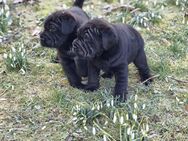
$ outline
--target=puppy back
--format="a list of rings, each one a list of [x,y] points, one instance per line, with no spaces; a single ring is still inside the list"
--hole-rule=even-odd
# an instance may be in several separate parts
[[[83,6],[84,0],[74,0],[74,2],[73,6],[78,6],[76,7],[82,8]]]

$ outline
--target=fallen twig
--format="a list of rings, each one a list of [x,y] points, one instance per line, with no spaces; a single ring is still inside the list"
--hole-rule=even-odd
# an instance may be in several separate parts
[[[188,80],[180,80],[171,76],[169,76],[167,77],[178,82],[183,83],[188,83]]]
[[[142,82],[140,83],[143,84],[148,81],[155,78],[159,77],[161,75],[157,74],[159,75],[155,75],[149,78]]]
[[[128,12],[134,13],[135,10],[135,12],[141,9],[137,8],[133,7],[135,6],[127,5],[121,5],[119,6],[113,7],[109,7],[108,10],[103,14],[107,15],[114,11],[119,10],[123,10],[130,11]],[[132,11],[133,11],[134,12],[132,12]]]

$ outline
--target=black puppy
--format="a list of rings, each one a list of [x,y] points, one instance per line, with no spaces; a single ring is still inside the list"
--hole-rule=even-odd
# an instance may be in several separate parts
[[[132,27],[128,25],[122,24],[111,24],[104,20],[100,19],[93,19],[88,22],[79,28],[77,35],[77,39],[74,40],[73,44],[72,53],[81,58],[85,58],[89,59],[88,82],[88,86],[85,88],[89,90],[96,90],[99,86],[99,72],[101,68],[104,72],[113,73],[115,76],[115,82],[116,82],[114,90],[114,96],[120,97],[120,100],[126,100],[127,89],[128,81],[128,64],[132,62],[135,64],[138,69],[141,79],[141,81],[144,81],[151,77],[144,50],[144,42],[140,34]],[[148,81],[144,84],[148,85]]]
[[[66,10],[58,11],[57,11],[53,13],[47,17],[44,23],[44,30],[40,35],[40,41],[42,46],[51,48],[55,48],[57,49],[58,57],[66,75],[71,86],[78,88],[83,88],[83,86],[81,82],[81,76],[86,77],[87,75],[87,60],[85,59],[73,58],[69,53],[69,51],[72,45],[73,40],[76,38],[77,32],[78,27],[89,19],[88,15],[81,9],[83,5],[84,0],[76,0],[74,3],[72,8]]]

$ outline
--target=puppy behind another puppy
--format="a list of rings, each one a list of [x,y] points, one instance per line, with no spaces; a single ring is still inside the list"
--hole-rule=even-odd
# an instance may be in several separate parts
[[[119,98],[121,101],[125,101],[127,99],[128,75],[128,64],[133,62],[137,67],[142,81],[144,81],[151,77],[149,68],[147,62],[146,56],[144,50],[144,43],[143,39],[139,33],[132,27],[128,25],[124,24],[111,24],[104,20],[98,18],[91,20],[79,28],[77,35],[77,39],[74,40],[73,45],[72,51],[74,55],[78,56],[80,58],[85,58],[89,59],[88,80],[88,84],[86,89],[91,90],[96,90],[99,86],[99,73],[101,68],[104,72],[113,73],[115,76],[115,81],[114,96]],[[149,79],[151,80],[145,82],[145,85],[147,85],[153,80]]]

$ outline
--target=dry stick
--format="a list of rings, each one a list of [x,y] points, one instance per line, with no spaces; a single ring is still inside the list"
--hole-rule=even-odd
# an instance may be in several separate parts
[[[140,11],[140,8],[137,8],[133,10],[130,12],[132,14],[137,12]]]
[[[171,76],[169,76],[167,77],[178,82],[183,83],[188,83],[188,81],[186,80],[180,80],[175,78]]]
[[[124,9],[128,11],[132,11],[135,10],[135,7],[128,5],[122,5],[112,8],[108,11],[103,14],[107,15],[110,14],[110,13],[119,9]],[[136,7],[136,9],[137,9],[137,8]]]
[[[160,76],[159,74],[157,75],[155,75],[149,78],[142,82],[140,83],[143,84],[148,81],[154,78],[156,78]]]

